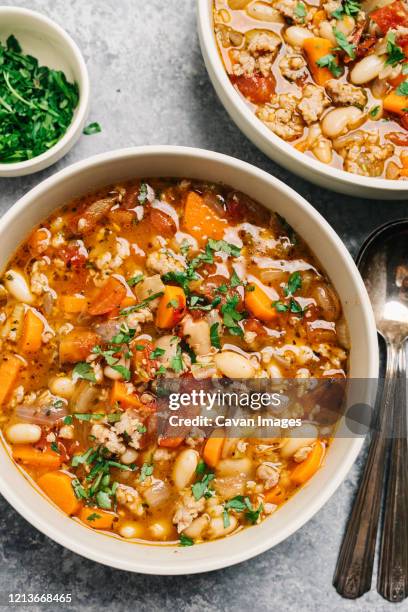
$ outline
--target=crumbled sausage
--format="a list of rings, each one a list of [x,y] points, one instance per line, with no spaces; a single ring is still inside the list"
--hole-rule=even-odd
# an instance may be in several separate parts
[[[257,116],[265,123],[268,128],[280,137],[288,141],[294,140],[302,136],[304,128],[304,122],[301,116],[298,114],[296,109],[299,101],[297,97],[292,94],[280,94],[273,97],[271,101],[258,109]]]
[[[390,144],[381,144],[379,135],[375,133],[360,130],[349,135],[336,139],[333,143],[335,150],[343,157],[344,163],[344,169],[355,174],[374,177],[381,176],[384,168],[384,162],[392,156],[394,152],[394,147]]]
[[[349,83],[340,82],[338,79],[330,79],[325,85],[326,90],[334,104],[342,106],[350,105],[350,106],[354,105],[361,109],[365,107],[367,103],[367,94],[364,89],[355,86]]]
[[[305,78],[308,74],[307,65],[306,61],[302,54],[298,53],[289,53],[283,57],[279,64],[279,66],[282,76],[291,81],[299,81]]]
[[[322,115],[324,110],[330,103],[323,88],[317,86],[312,84],[307,84],[303,89],[301,102],[299,103],[298,108],[302,115],[305,122],[309,125],[319,120]]]
[[[146,263],[147,268],[162,275],[172,271],[183,271],[185,267],[179,257],[177,257],[170,251],[166,249],[163,249],[149,254]]]
[[[200,513],[204,511],[205,505],[205,501],[204,497],[198,500],[195,499],[190,491],[183,492],[180,499],[177,503],[175,513],[173,517],[173,522],[177,527],[178,533],[184,531]]]

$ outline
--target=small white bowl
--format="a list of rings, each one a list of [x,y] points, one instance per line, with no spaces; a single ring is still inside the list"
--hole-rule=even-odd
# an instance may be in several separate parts
[[[237,125],[254,144],[273,160],[291,171],[316,184],[335,191],[358,197],[402,200],[408,198],[408,181],[391,180],[380,178],[365,177],[344,171],[323,163],[299,151],[289,143],[280,138],[270,130],[256,116],[233,86],[227,74],[217,47],[213,25],[213,0],[197,0],[197,8],[198,30],[201,49],[209,76],[220,100],[231,117]]]
[[[40,64],[64,72],[68,80],[77,82],[79,90],[79,102],[74,114],[71,124],[61,139],[50,149],[38,156],[26,161],[14,163],[0,163],[0,177],[12,177],[31,174],[42,170],[55,163],[67,153],[80,137],[88,115],[90,99],[90,87],[88,71],[83,57],[78,47],[71,37],[57,24],[47,17],[37,12],[26,9],[3,6],[0,10],[0,41],[4,44],[9,35],[13,34],[21,45],[23,52],[37,58]]]
[[[351,342],[350,377],[364,380],[377,378],[378,372],[378,347],[374,317],[363,282],[350,255],[338,236],[320,214],[296,192],[269,174],[240,160],[213,152],[183,147],[159,146],[134,148],[105,153],[75,164],[43,181],[17,202],[0,220],[0,271],[4,268],[19,243],[28,235],[32,228],[58,207],[71,200],[110,183],[115,184],[132,178],[147,176],[193,177],[197,179],[224,183],[243,192],[283,216],[304,239],[324,266],[340,297],[348,324]],[[288,501],[284,506],[258,526],[248,528],[228,538],[185,548],[124,541],[113,535],[99,533],[67,517],[41,494],[18,467],[12,464],[6,444],[0,442],[0,491],[13,507],[38,529],[67,548],[90,559],[120,569],[150,574],[188,574],[208,571],[232,565],[252,557],[276,545],[297,530],[317,512],[342,482],[361,449],[363,438],[346,437],[337,436],[330,447],[324,465],[308,484]]]

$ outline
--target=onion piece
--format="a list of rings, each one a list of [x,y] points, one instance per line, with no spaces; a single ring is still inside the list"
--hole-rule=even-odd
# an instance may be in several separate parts
[[[37,405],[18,405],[16,409],[16,415],[20,420],[34,424],[48,426],[52,427],[58,421],[62,419],[69,414],[65,402],[64,405],[59,407],[52,405],[39,406]]]
[[[99,393],[98,389],[93,386],[88,382],[83,379],[77,386],[73,395],[70,401],[70,405],[72,412],[77,413],[86,413],[97,398]]]

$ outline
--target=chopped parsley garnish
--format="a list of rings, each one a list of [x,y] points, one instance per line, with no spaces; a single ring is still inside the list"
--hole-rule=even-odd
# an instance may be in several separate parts
[[[112,505],[112,500],[108,493],[104,491],[98,491],[96,494],[96,499],[98,506],[104,509],[111,509]]]
[[[348,41],[344,33],[334,27],[333,32],[339,49],[344,51],[351,59],[355,59],[355,46]]]
[[[335,57],[333,54],[328,54],[317,60],[316,59],[316,64],[320,67],[327,67],[333,75],[336,79],[342,75],[342,68],[339,66]]]
[[[396,90],[396,93],[401,96],[408,96],[408,79],[407,81],[403,81],[400,85],[399,84]]]
[[[380,106],[374,106],[371,110],[370,108],[369,115],[372,117],[376,117],[378,113],[380,110]]]
[[[148,196],[148,187],[146,183],[141,183],[138,196],[138,200],[139,204],[143,205],[147,202]]]
[[[50,149],[63,137],[71,123],[79,100],[79,93],[77,83],[69,83],[64,73],[39,64],[38,60],[33,56],[24,54],[17,39],[11,34],[5,44],[0,44],[0,163],[11,163],[24,161],[40,155]]]
[[[182,351],[180,346],[178,346],[176,352],[175,356],[172,357],[170,361],[170,366],[172,370],[176,373],[181,373],[184,369],[184,365],[182,357]]]
[[[137,429],[138,433],[143,434],[147,432],[147,430],[146,426],[142,425],[139,425]]]
[[[210,328],[210,337],[211,345],[217,349],[221,349],[221,345],[220,338],[218,330],[219,326],[219,322],[213,323]]]
[[[388,55],[385,65],[390,65],[394,67],[398,64],[405,59],[405,55],[401,47],[397,45],[395,41],[395,36],[396,38],[395,32],[389,32],[387,36],[387,44],[386,51]]]
[[[58,449],[58,445],[55,441],[51,443],[50,447],[52,451],[58,454],[61,454],[59,448]]]
[[[290,275],[287,285],[284,289],[285,296],[289,297],[294,295],[302,286],[302,278],[300,272],[296,271]]]
[[[197,475],[202,475],[206,472],[207,468],[206,463],[203,461],[205,460],[200,460],[199,463],[198,463],[195,471]]]
[[[149,477],[153,474],[154,467],[153,465],[148,463],[144,463],[142,466],[139,477],[139,482],[143,482]]]
[[[180,247],[180,251],[184,257],[186,257],[191,247],[191,246],[187,240],[185,239],[184,239]]]
[[[78,499],[86,499],[89,497],[87,492],[85,488],[83,487],[78,479],[73,479],[71,483],[72,486],[75,494]]]
[[[139,274],[127,280],[127,284],[131,287],[135,286],[143,280],[144,276],[143,274]]]
[[[177,309],[180,307],[179,301],[178,300],[174,298],[175,299],[171,299],[167,304],[167,308],[172,308],[170,307]]]
[[[231,296],[227,296],[226,301],[221,307],[221,312],[223,316],[223,322],[229,333],[233,335],[243,336],[243,331],[240,326],[236,324],[245,318],[245,314],[237,311],[236,307],[237,307],[239,300],[239,296],[235,294]]]
[[[223,240],[218,240],[208,239],[208,247],[214,251],[220,251],[225,253],[230,256],[235,257],[239,257],[241,253],[241,248],[233,244],[227,242]]]
[[[341,8],[334,11],[331,15],[336,19],[341,19],[344,14],[351,16],[357,15],[361,9],[361,3],[357,0],[344,0],[343,4]]]
[[[408,73],[408,62],[405,62],[402,66],[402,74],[407,75]]]
[[[86,135],[93,135],[101,132],[103,130],[98,122],[93,122],[89,124],[83,129],[83,134]]]
[[[102,518],[101,515],[95,512],[88,516],[86,520],[92,522],[100,518]]]
[[[244,284],[235,271],[236,270],[234,270],[231,277],[230,283],[230,287],[233,288],[237,287]]]
[[[125,308],[120,311],[120,314],[125,316],[132,313],[144,308],[147,307],[150,302],[162,296],[164,292],[158,292],[149,296],[136,305]]]
[[[194,543],[193,539],[182,533],[181,532],[179,539],[180,546],[187,547],[185,546],[190,546],[194,545]]]
[[[304,23],[307,12],[305,4],[302,2],[298,2],[295,7],[294,11],[294,15],[302,22]]]
[[[215,478],[214,474],[210,472],[204,475],[201,481],[194,483],[191,487],[192,492],[195,499],[197,501],[203,497],[209,498],[213,495],[209,489],[209,485],[211,481]]]
[[[122,377],[127,382],[131,380],[131,374],[130,369],[122,365],[111,365],[112,369],[118,372]]]
[[[263,510],[263,504],[261,503],[258,508],[258,509],[255,510],[252,506],[252,505],[248,497],[245,497],[244,501],[247,508],[247,510],[245,514],[245,518],[253,524],[255,524],[257,521],[260,515]]]
[[[76,413],[75,412],[74,417],[80,421],[81,421],[101,420],[103,417],[104,419],[105,414],[91,413]]]
[[[73,417],[71,415],[67,415],[63,420],[64,425],[72,425],[73,421]]]
[[[87,380],[94,383],[96,382],[95,374],[93,369],[89,363],[85,362],[78,362],[73,369],[73,373],[76,378]]]
[[[150,357],[152,359],[156,359],[164,355],[165,354],[165,350],[159,347],[157,347],[151,352]]]

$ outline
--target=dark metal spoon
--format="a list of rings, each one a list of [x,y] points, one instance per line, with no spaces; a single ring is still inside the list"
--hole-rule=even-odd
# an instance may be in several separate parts
[[[388,447],[391,439],[390,467],[385,499],[384,521],[381,546],[377,589],[382,596],[393,602],[403,601],[408,595],[408,539],[407,534],[408,512],[406,412],[406,371],[404,354],[404,343],[408,335],[408,219],[390,222],[376,230],[364,243],[357,258],[357,264],[367,287],[375,315],[378,333],[384,338],[387,350],[387,360],[382,399],[379,405],[377,420],[372,436],[365,468],[340,551],[333,583],[340,595],[349,598],[360,597],[371,588],[374,557]]]

